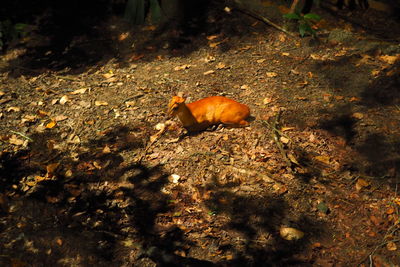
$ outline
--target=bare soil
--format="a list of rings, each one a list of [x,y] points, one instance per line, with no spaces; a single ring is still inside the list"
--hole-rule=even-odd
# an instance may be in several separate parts
[[[398,194],[400,159],[400,73],[398,24],[392,20],[384,30],[378,22],[386,17],[372,10],[349,14],[342,10],[340,20],[321,10],[325,23],[319,39],[291,37],[239,12],[209,12],[203,26],[181,31],[172,29],[164,31],[150,27],[137,27],[132,30],[118,18],[113,18],[94,29],[95,35],[82,34],[73,38],[66,49],[47,47],[43,36],[32,36],[1,56],[0,98],[0,266],[368,266],[400,266],[400,198]],[[249,106],[254,119],[248,128],[218,128],[186,135],[177,119],[171,120],[161,134],[155,125],[166,122],[166,107],[171,97],[179,92],[185,93],[189,102],[213,95],[227,96]],[[284,227],[295,228],[305,234],[288,241],[280,234]]]

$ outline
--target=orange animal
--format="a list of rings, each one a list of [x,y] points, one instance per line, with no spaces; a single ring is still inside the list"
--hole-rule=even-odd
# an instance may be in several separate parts
[[[212,96],[191,103],[185,104],[185,99],[178,96],[173,96],[168,106],[168,114],[171,116],[178,116],[184,127],[189,131],[200,131],[205,129],[212,125],[221,124],[237,127],[244,127],[249,124],[245,119],[250,115],[250,111],[249,107],[245,105],[228,98],[220,96]]]

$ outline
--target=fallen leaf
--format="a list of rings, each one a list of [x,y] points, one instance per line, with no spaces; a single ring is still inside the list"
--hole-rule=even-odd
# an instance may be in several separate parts
[[[284,56],[288,56],[291,55],[287,52],[282,52],[281,55]]]
[[[280,140],[283,144],[288,144],[290,140],[287,138],[283,136],[282,137],[281,135]]]
[[[292,163],[296,163],[294,164],[300,165],[294,155],[290,153],[288,153],[287,156]]]
[[[397,250],[397,246],[396,246],[395,242],[389,241],[386,246],[386,247],[389,251],[393,251]]]
[[[53,120],[57,122],[60,121],[62,121],[68,119],[68,117],[64,115],[59,115],[55,117],[54,118]]]
[[[210,41],[215,39],[219,37],[219,35],[212,35],[210,36],[205,37],[208,38],[206,39]]]
[[[23,123],[30,122],[34,122],[39,118],[35,115],[28,115],[24,116],[24,118],[22,118],[21,122]]]
[[[294,127],[282,127],[281,130],[282,132],[294,130],[296,128]]]
[[[241,86],[240,89],[247,90],[248,90],[251,88],[247,85],[245,84]]]
[[[20,110],[20,107],[9,107],[8,109],[7,107],[7,112],[20,112],[21,108]]]
[[[267,97],[263,99],[263,104],[266,105],[272,102],[272,97]]]
[[[287,227],[281,227],[280,230],[280,236],[284,239],[289,241],[298,240],[304,237],[304,232],[301,231],[295,228]]]
[[[226,65],[224,63],[220,62],[216,65],[216,69],[222,69],[226,68]]]
[[[356,191],[359,191],[364,188],[369,186],[371,184],[365,180],[361,178],[359,178],[356,183],[355,185]]]
[[[103,74],[103,77],[107,79],[108,79],[114,76],[115,74],[111,72],[109,73],[107,73]]]
[[[126,33],[121,33],[118,37],[118,41],[123,41],[129,37],[130,33],[128,32],[124,32]]]
[[[208,63],[213,62],[217,59],[213,56],[210,55],[208,56],[203,60]]]
[[[180,176],[176,174],[171,174],[169,177],[169,181],[176,184],[177,183],[179,182]]]
[[[62,246],[63,242],[64,241],[60,238],[57,238],[56,241],[57,245]]]
[[[63,105],[67,102],[69,101],[69,97],[66,95],[64,95],[64,97],[63,95],[59,101],[60,104]]]
[[[358,112],[354,113],[353,112],[352,117],[358,119],[361,119],[365,116],[361,113]]]
[[[60,165],[60,163],[53,163],[51,164],[50,164],[46,166],[47,174],[48,176],[52,176],[57,169]]]
[[[255,62],[259,63],[263,63],[266,59],[259,59]]]
[[[24,140],[20,139],[17,138],[16,135],[12,135],[8,140],[10,144],[17,145],[19,146],[24,144]]]
[[[395,63],[400,57],[400,55],[393,56],[387,55],[383,55],[379,57],[379,59],[391,65]]]
[[[87,88],[81,88],[83,89],[79,89],[72,92],[70,94],[76,95],[77,94],[84,94],[87,90]]]
[[[207,75],[215,73],[215,71],[214,70],[210,70],[205,72],[204,71],[203,75]]]
[[[126,101],[125,103],[126,107],[136,106],[134,105],[136,105],[136,101]]]
[[[176,71],[178,71],[188,69],[192,66],[190,65],[185,64],[185,65],[178,66],[173,69]]]
[[[350,98],[349,101],[352,102],[357,102],[361,100],[357,97],[354,96]]]
[[[278,74],[274,72],[267,72],[266,75],[268,77],[274,77],[278,76]]]
[[[320,156],[315,156],[314,159],[325,164],[329,165],[330,163],[330,157],[326,155],[318,155]]]
[[[81,142],[79,136],[72,134],[67,138],[67,143],[77,144],[81,144],[79,143]]]
[[[48,112],[41,110],[40,110],[37,112],[39,116],[43,118],[43,117],[48,116]]]
[[[108,104],[108,102],[104,101],[95,101],[95,105],[98,106],[107,106]]]
[[[54,128],[57,124],[58,123],[54,120],[51,120],[50,122],[46,124],[45,128],[49,129]]]

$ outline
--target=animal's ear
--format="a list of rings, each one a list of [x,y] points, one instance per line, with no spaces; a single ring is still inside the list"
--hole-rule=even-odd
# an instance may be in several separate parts
[[[177,104],[183,103],[185,102],[185,98],[183,98],[179,96],[175,96],[173,97],[171,102],[174,103],[179,103]]]

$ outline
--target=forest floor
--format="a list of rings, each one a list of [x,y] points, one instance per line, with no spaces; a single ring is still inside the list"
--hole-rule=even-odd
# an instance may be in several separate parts
[[[157,266],[400,266],[400,196],[398,190],[400,179],[400,54],[398,24],[372,10],[360,12],[340,11],[341,19],[322,12],[325,23],[318,42],[311,38],[292,37],[240,12],[211,12],[204,21],[205,26],[193,34],[172,30],[163,32],[151,27],[138,27],[130,31],[119,19],[113,18],[96,29],[100,34],[95,37],[86,35],[75,36],[67,48],[57,51],[43,45],[44,36],[30,37],[0,57],[0,266]],[[188,102],[212,95],[223,95],[249,105],[253,118],[248,128],[217,128],[186,136],[177,118],[167,122],[166,111],[170,98],[180,92],[186,94]]]

